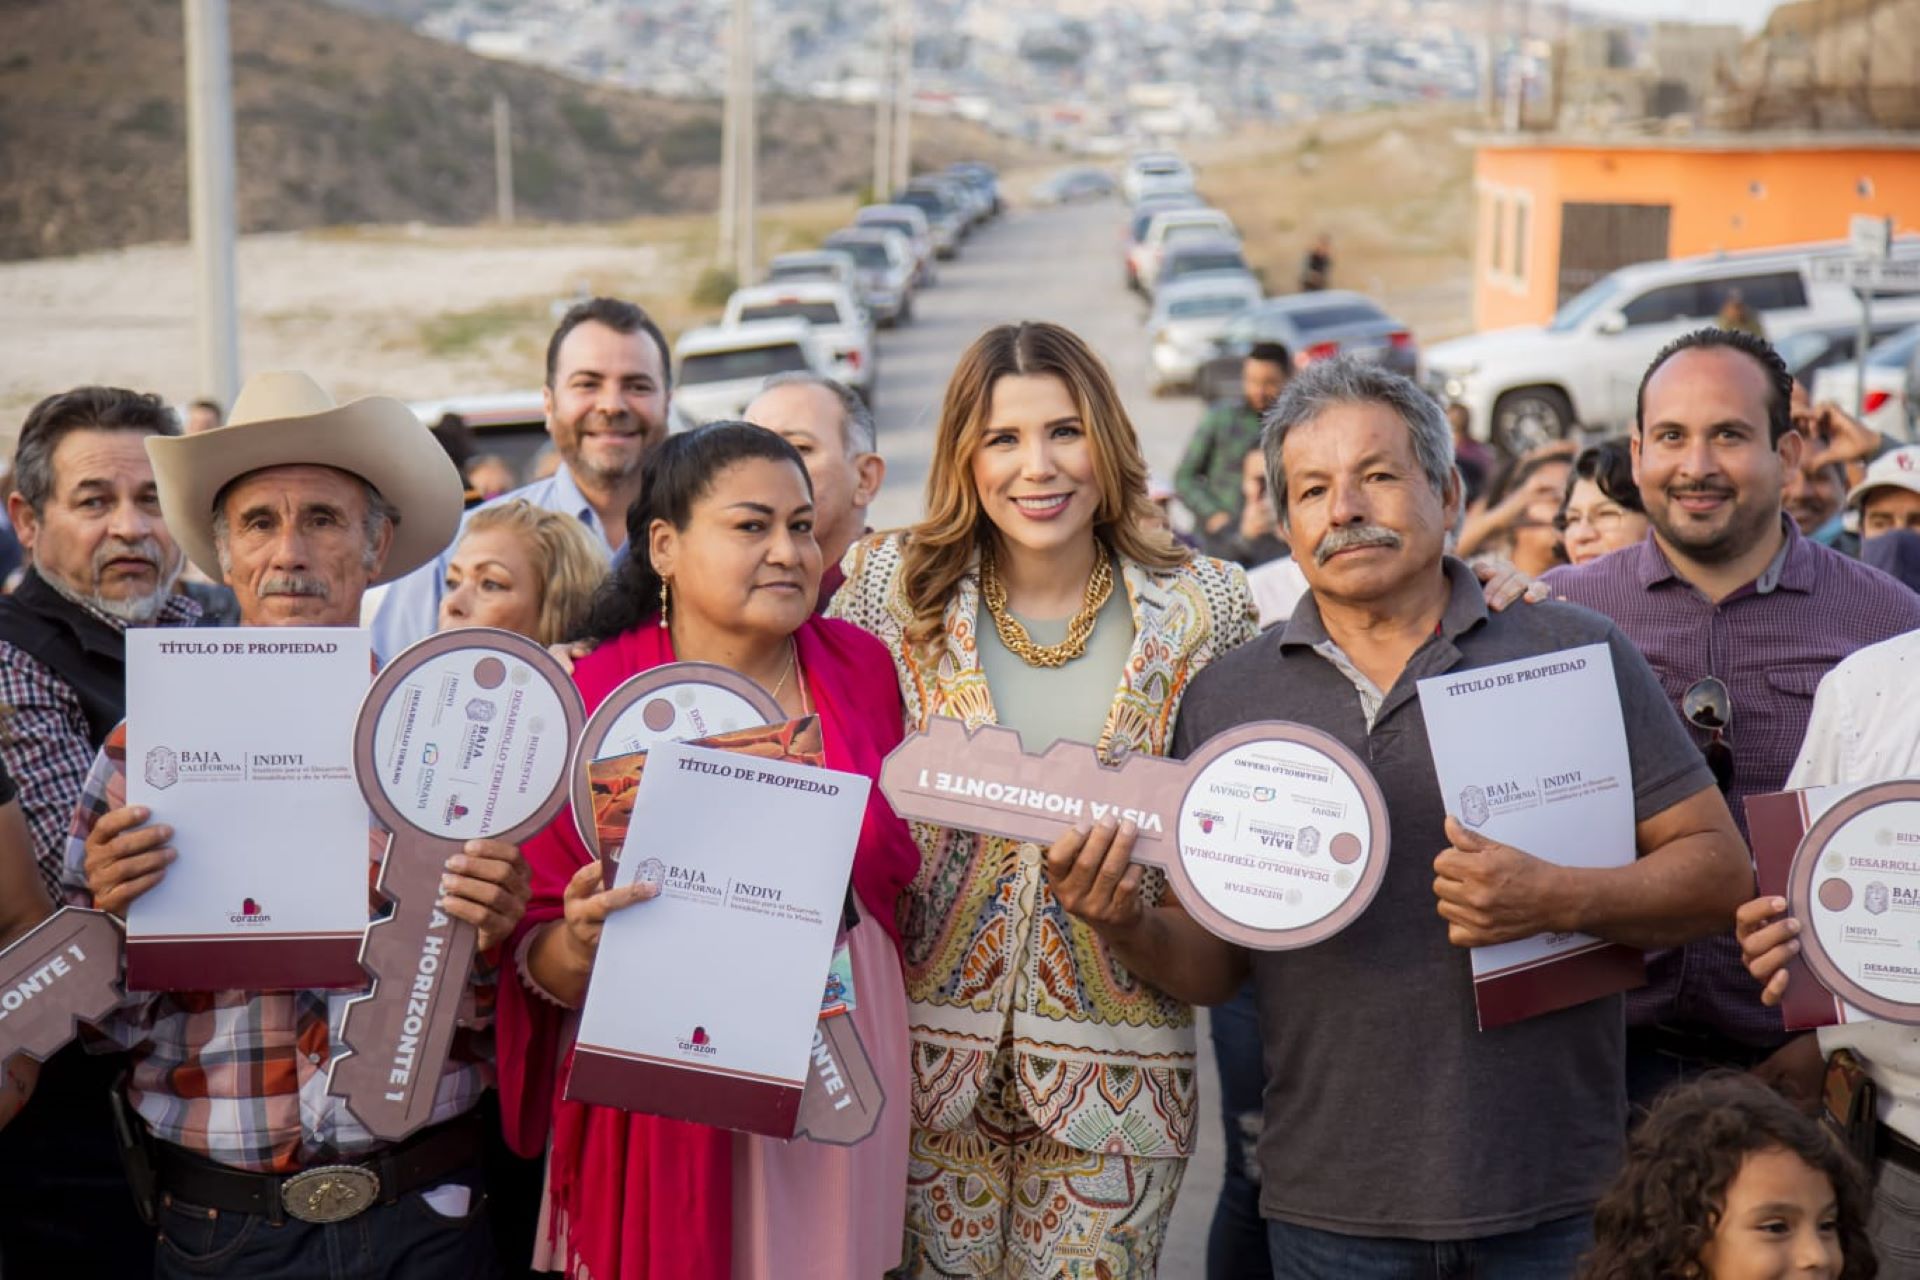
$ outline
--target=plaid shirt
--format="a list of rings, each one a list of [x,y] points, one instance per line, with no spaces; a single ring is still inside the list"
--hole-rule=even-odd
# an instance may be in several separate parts
[[[128,1097],[156,1137],[218,1162],[257,1172],[285,1173],[366,1153],[384,1145],[355,1120],[342,1101],[326,1094],[329,1066],[346,1005],[359,992],[230,990],[217,992],[128,993],[117,1013],[98,1028],[133,1055]],[[469,995],[438,1088],[430,1123],[439,1124],[472,1108],[492,1082],[491,1024],[497,967],[476,954]],[[114,729],[88,771],[65,851],[64,896],[71,905],[91,906],[84,870],[85,841],[99,817],[126,804],[125,723]],[[376,827],[369,833],[373,875],[384,853],[387,835]]]
[[[1721,678],[1731,694],[1732,715],[1726,737],[1734,762],[1728,803],[1744,837],[1746,829],[1745,797],[1783,790],[1806,733],[1817,685],[1831,667],[1860,648],[1920,627],[1920,596],[1886,575],[1808,540],[1785,518],[1786,544],[1758,580],[1715,603],[1677,574],[1653,537],[1584,565],[1553,570],[1542,578],[1557,596],[1608,615],[1645,656],[1677,707],[1690,685],[1708,674]],[[1706,1030],[1754,1048],[1776,1044],[1785,1037],[1780,1011],[1763,1007],[1731,932],[1649,955],[1649,984],[1627,996],[1629,1026]],[[1689,729],[1704,746],[1707,734]]]
[[[41,876],[54,900],[60,897],[62,869],[74,806],[96,753],[85,714],[73,689],[53,671],[12,644],[0,640],[0,707],[7,709],[0,730],[0,756],[16,782]],[[200,619],[200,608],[185,596],[169,596],[152,626],[192,626]],[[94,615],[120,630],[125,624],[101,614]]]

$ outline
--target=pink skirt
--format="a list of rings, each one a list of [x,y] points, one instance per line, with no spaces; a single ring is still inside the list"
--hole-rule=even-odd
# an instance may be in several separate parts
[[[876,920],[864,918],[849,939],[856,1005],[850,1013],[884,1093],[885,1102],[874,1132],[854,1146],[833,1146],[803,1138],[787,1142],[744,1133],[735,1135],[733,1257],[734,1280],[877,1280],[900,1263],[904,1230],[910,1117],[910,1076],[906,997],[900,961],[894,944]]]

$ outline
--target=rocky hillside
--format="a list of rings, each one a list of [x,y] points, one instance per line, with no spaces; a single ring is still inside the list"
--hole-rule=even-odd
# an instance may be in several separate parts
[[[1709,122],[1731,128],[1756,128],[1912,131],[1920,128],[1920,0],[1794,0],[1772,11],[1764,30],[1751,39],[1726,80]]]
[[[491,102],[502,91],[513,105],[516,203],[520,217],[564,221],[708,209],[717,201],[720,116],[717,103],[665,99],[583,84],[530,67],[484,59],[378,18],[311,0],[240,0],[231,10],[239,221],[246,232],[363,223],[469,224],[490,217],[494,208]],[[187,234],[183,31],[180,0],[4,0],[6,39],[0,43],[0,259],[55,255],[181,238]],[[763,102],[761,195],[775,201],[856,190],[870,173],[871,117],[863,110],[827,104]],[[930,121],[916,127],[916,161],[932,166],[968,155],[1010,161],[1004,144],[968,126]]]

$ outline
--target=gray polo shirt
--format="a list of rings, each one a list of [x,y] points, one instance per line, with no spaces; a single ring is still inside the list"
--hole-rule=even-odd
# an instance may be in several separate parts
[[[1329,638],[1312,595],[1304,597],[1290,621],[1222,658],[1196,677],[1182,706],[1173,747],[1179,757],[1229,726],[1265,719],[1292,720],[1326,730],[1367,760],[1387,799],[1392,848],[1385,880],[1365,914],[1337,937],[1300,951],[1251,954],[1265,1059],[1264,1121],[1259,1146],[1263,1216],[1349,1235],[1455,1240],[1507,1233],[1591,1209],[1621,1161],[1625,1120],[1623,1005],[1616,996],[1482,1033],[1477,1027],[1468,950],[1451,946],[1432,891],[1432,861],[1445,844],[1444,815],[1415,682],[1423,678],[1604,641],[1610,645],[1631,754],[1636,820],[1644,820],[1715,783],[1646,662],[1606,618],[1575,606],[1541,602],[1490,615],[1472,571],[1451,558],[1445,564],[1452,595],[1437,633],[1412,658],[1369,724],[1357,685],[1322,650]]]

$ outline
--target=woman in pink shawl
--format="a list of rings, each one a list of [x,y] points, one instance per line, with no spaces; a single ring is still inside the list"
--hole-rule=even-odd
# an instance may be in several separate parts
[[[919,864],[914,842],[875,787],[869,803],[851,876],[858,923],[850,933],[855,1024],[886,1096],[876,1129],[851,1147],[767,1139],[559,1098],[572,1049],[573,1017],[583,998],[604,920],[616,909],[643,912],[657,885],[605,890],[568,812],[522,849],[533,876],[533,902],[511,945],[520,980],[502,982],[497,1023],[500,1096],[508,1142],[523,1154],[549,1153],[543,1225],[535,1263],[587,1280],[877,1279],[900,1260],[906,1182],[908,1047],[895,904]],[[881,760],[901,738],[901,705],[890,659],[878,641],[852,626],[812,615],[823,566],[812,532],[812,493],[801,456],[778,435],[743,423],[723,423],[669,438],[649,460],[645,489],[628,516],[628,555],[598,599],[587,629],[599,646],[576,664],[575,677],[590,711],[630,676],[676,659],[720,663],[759,682],[791,717],[819,714],[827,767],[877,777]],[[689,957],[690,963],[733,963],[733,956]]]

